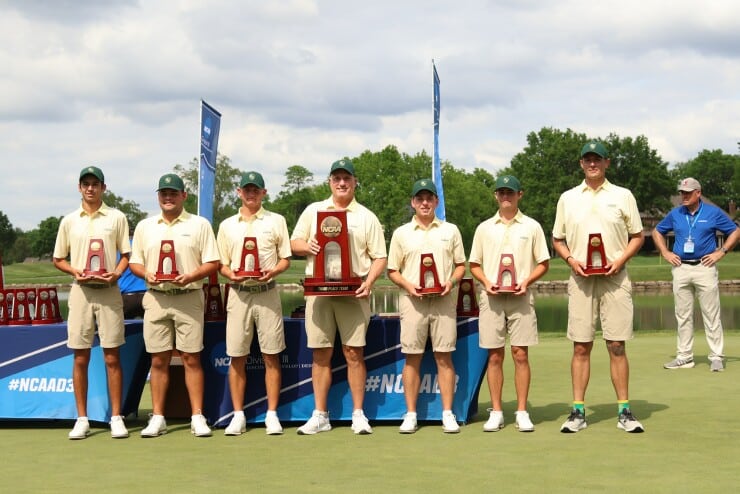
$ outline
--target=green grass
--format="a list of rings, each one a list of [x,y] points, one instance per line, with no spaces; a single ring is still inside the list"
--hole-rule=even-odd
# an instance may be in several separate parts
[[[506,428],[494,434],[481,431],[489,400],[486,385],[481,392],[479,415],[457,435],[444,435],[438,423],[425,424],[415,435],[399,435],[396,422],[375,424],[372,436],[354,436],[346,424],[334,423],[335,431],[314,436],[296,436],[294,424],[287,424],[284,436],[266,436],[261,428],[250,429],[244,436],[225,438],[219,429],[212,438],[192,438],[186,423],[169,421],[169,434],[153,440],[138,437],[151,402],[145,390],[139,419],[127,419],[133,437],[113,441],[106,429],[99,428],[85,441],[70,441],[65,437],[72,423],[0,423],[0,436],[5,453],[0,468],[5,492],[248,492],[462,492],[649,492],[653,494],[681,492],[733,492],[737,487],[737,438],[740,431],[740,396],[737,392],[737,374],[740,370],[740,331],[726,333],[727,372],[709,373],[704,339],[696,335],[697,368],[670,372],[661,368],[674,352],[674,333],[642,333],[627,345],[631,366],[631,405],[646,428],[645,434],[627,434],[616,429],[616,404],[608,373],[608,357],[601,341],[595,345],[587,401],[588,429],[576,434],[560,434],[559,427],[568,412],[571,396],[569,364],[572,345],[563,337],[547,335],[530,352],[533,375],[529,408],[537,430],[529,434],[518,433],[512,425],[514,408],[511,359],[507,357],[504,393]]]
[[[630,278],[633,282],[646,281],[671,281],[671,265],[660,256],[656,255],[640,255],[631,259],[627,265]],[[719,276],[720,280],[735,280],[740,279],[740,251],[735,251],[727,254],[718,264]],[[550,260],[550,269],[543,279],[548,281],[561,280],[566,280],[569,275],[570,269],[566,263],[557,257]]]
[[[71,281],[69,276],[61,273],[54,268],[51,262],[40,262],[36,263],[17,263],[4,267],[5,273],[5,283],[10,284],[67,284]],[[632,259],[628,265],[630,277],[633,281],[671,281],[671,269],[669,264],[658,255],[641,255]],[[719,274],[720,280],[735,280],[740,279],[740,252],[731,252],[719,263]],[[305,260],[293,260],[289,269],[279,277],[280,283],[288,283],[295,284],[305,277]],[[543,279],[548,281],[559,280],[566,280],[569,275],[569,267],[561,260],[556,258],[551,260],[549,271]],[[388,286],[393,284],[384,277],[378,281],[378,286]]]

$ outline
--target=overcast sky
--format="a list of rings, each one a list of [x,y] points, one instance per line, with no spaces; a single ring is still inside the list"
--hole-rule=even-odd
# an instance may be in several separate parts
[[[525,146],[527,134],[548,126],[598,137],[614,132],[622,137],[645,135],[662,158],[671,163],[689,160],[704,148],[736,153],[740,135],[740,3],[733,0],[619,0],[366,1],[338,0],[234,1],[96,0],[7,0],[0,3],[0,99],[0,147],[5,157],[0,166],[0,207],[14,226],[29,231],[46,217],[63,215],[79,206],[78,175],[83,165],[96,164],[104,170],[109,189],[151,213],[158,210],[154,189],[159,176],[199,155],[200,98],[223,113],[219,147],[237,169],[262,171],[271,194],[278,194],[288,165],[303,165],[323,180],[332,161],[392,144],[408,154],[432,150],[432,58],[436,63],[441,82],[440,156],[461,168],[483,167],[494,174]]]

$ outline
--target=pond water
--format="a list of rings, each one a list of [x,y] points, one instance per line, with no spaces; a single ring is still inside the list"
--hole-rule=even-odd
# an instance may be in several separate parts
[[[676,330],[676,322],[674,312],[673,296],[670,292],[641,293],[634,296],[635,315],[635,330]],[[539,332],[565,332],[567,324],[567,294],[536,294],[535,309],[537,313]],[[722,321],[725,329],[740,329],[740,296],[736,293],[721,294]],[[393,288],[375,288],[372,295],[371,306],[373,313],[394,313],[398,311],[398,290]],[[301,290],[281,290],[284,315],[289,315],[295,308],[305,304]],[[696,304],[695,315],[695,328],[704,329],[699,308]]]
[[[634,296],[635,316],[635,330],[676,330],[676,323],[674,314],[673,295],[669,292],[639,293]],[[567,324],[567,294],[536,294],[535,306],[538,318],[539,332],[565,332]],[[377,287],[372,291],[371,308],[373,313],[396,313],[398,309],[398,289],[391,287]],[[725,329],[740,329],[740,297],[737,293],[730,292],[721,294],[722,321]],[[286,289],[280,288],[284,316],[289,316],[297,308],[305,304],[302,289]],[[704,329],[698,304],[695,303],[695,328]],[[66,315],[66,305],[67,291],[61,290],[59,295],[62,306],[62,313]]]

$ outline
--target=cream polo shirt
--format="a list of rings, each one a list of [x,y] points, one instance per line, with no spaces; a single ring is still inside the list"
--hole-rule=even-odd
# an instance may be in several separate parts
[[[134,233],[131,258],[129,262],[144,265],[147,272],[153,273],[157,271],[162,240],[173,240],[177,272],[181,274],[189,273],[199,268],[202,264],[220,259],[215,237],[210,224],[206,219],[183,210],[180,216],[169,224],[161,215],[147,218],[138,223]],[[167,282],[157,285],[157,289],[165,290],[175,288],[197,289],[202,287],[202,279],[181,287]]]
[[[131,250],[129,242],[129,228],[127,219],[123,213],[104,204],[96,212],[89,214],[81,207],[64,217],[60,223],[53,254],[53,258],[64,259],[70,256],[70,264],[74,269],[81,270],[85,268],[91,239],[103,239],[105,265],[107,272],[112,272],[117,264],[117,253],[128,254]]]
[[[228,266],[233,270],[239,269],[244,241],[244,237],[255,237],[257,244],[260,270],[270,270],[274,268],[280,259],[291,257],[290,240],[286,221],[283,216],[266,210],[261,207],[251,218],[247,219],[239,213],[222,221],[218,228],[217,241],[221,263]],[[259,281],[249,280],[243,284],[259,284]]]
[[[469,261],[480,265],[485,275],[492,283],[497,283],[501,254],[513,254],[517,284],[529,277],[536,265],[550,258],[547,242],[541,225],[535,220],[525,215],[519,210],[509,224],[505,223],[498,212],[492,217],[481,223],[475,230]]]
[[[601,233],[607,259],[610,263],[622,255],[629,241],[629,235],[642,233],[643,228],[638,208],[634,196],[628,189],[614,185],[607,180],[596,190],[589,188],[584,180],[581,184],[563,193],[559,198],[553,230],[553,238],[558,239],[565,239],[573,257],[583,263],[587,258],[588,240],[590,233]]]
[[[353,199],[346,209],[348,226],[352,268],[353,276],[363,277],[367,275],[373,260],[388,257],[382,227],[376,215]],[[317,228],[317,211],[336,209],[331,198],[310,204],[303,212],[299,218],[292,235],[290,239],[301,239],[307,241],[315,236]],[[314,256],[307,256],[306,271],[306,276],[314,276]]]
[[[443,221],[435,217],[428,228],[419,223],[415,215],[409,223],[402,225],[395,230],[392,236],[389,251],[387,269],[399,271],[404,278],[416,286],[420,284],[420,263],[422,254],[431,253],[434,259],[437,271],[437,275],[441,284],[446,283],[452,275],[456,264],[461,264],[465,262],[465,255],[461,235],[457,226]]]

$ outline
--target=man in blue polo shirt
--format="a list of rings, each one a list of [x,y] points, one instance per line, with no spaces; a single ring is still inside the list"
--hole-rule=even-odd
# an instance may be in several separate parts
[[[144,310],[142,304],[143,296],[147,289],[145,281],[141,278],[134,275],[128,267],[126,269],[118,280],[118,284],[123,300],[123,309],[124,319],[143,319],[144,315]],[[132,235],[129,240],[131,244]]]
[[[693,368],[695,364],[693,358],[693,312],[694,294],[699,299],[709,349],[710,371],[715,372],[723,371],[723,330],[720,315],[720,305],[717,264],[733,248],[740,238],[740,230],[720,208],[708,204],[701,200],[701,185],[695,178],[686,178],[680,181],[678,189],[683,204],[673,209],[654,229],[652,237],[659,252],[672,266],[675,313],[677,321],[677,357],[663,366],[667,369]],[[672,251],[668,250],[665,236],[669,231],[674,231],[675,239]],[[727,237],[722,248],[717,248],[716,231],[721,232]]]

